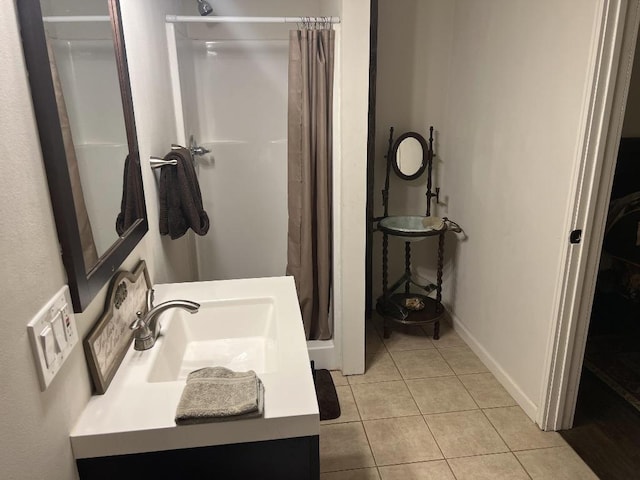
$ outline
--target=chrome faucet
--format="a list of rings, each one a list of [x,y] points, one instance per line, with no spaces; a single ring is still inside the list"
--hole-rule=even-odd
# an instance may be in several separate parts
[[[171,308],[182,308],[188,311],[192,314],[198,312],[200,304],[187,300],[172,300],[161,303],[152,307],[154,289],[148,289],[146,298],[147,304],[147,310],[146,315],[139,311],[136,313],[137,319],[131,323],[130,327],[134,332],[134,349],[140,351],[149,349],[153,347],[159,335],[161,327],[158,317],[164,311]]]

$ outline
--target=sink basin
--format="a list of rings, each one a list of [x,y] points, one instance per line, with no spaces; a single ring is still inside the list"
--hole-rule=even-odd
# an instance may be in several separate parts
[[[404,237],[404,241],[415,242],[420,241],[429,236],[437,235],[444,231],[447,227],[443,220],[437,217],[432,216],[428,217],[422,216],[389,216],[380,220],[377,227],[382,231],[391,235]]]
[[[197,282],[154,285],[156,304],[173,299],[187,299],[201,304],[199,311],[193,314],[180,309],[167,309],[158,318],[161,324],[161,333],[153,347],[145,351],[135,351],[131,345],[105,394],[92,396],[70,434],[75,459],[122,455],[314,436],[319,434],[319,414],[305,337],[293,277],[267,278]],[[177,426],[174,420],[176,411],[188,374],[196,368],[222,366],[238,371],[255,370],[265,388],[263,417],[238,421],[218,422],[197,425]]]
[[[277,371],[277,333],[274,303],[272,298],[254,299],[248,300],[221,300],[201,303],[199,313],[193,314],[177,308],[166,312],[172,314],[168,327],[160,332],[163,338],[149,376],[149,382],[160,382],[184,380],[191,371],[201,368],[212,366],[222,366],[237,371],[253,370],[258,374]]]

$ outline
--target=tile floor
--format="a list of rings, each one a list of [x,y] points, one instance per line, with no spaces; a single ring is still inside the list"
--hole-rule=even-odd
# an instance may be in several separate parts
[[[394,328],[391,338],[382,340],[381,320],[376,318],[366,326],[366,374],[346,377],[337,372],[332,372],[343,414],[338,419],[321,422],[320,433],[321,480],[481,480],[522,479],[585,480],[597,478],[580,458],[557,433],[540,431],[464,342],[447,324],[442,325],[440,340],[431,341],[431,327]]]

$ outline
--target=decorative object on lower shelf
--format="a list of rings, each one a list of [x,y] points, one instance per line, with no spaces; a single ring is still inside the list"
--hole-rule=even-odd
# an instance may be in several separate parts
[[[421,310],[425,308],[425,304],[420,297],[410,297],[404,299],[404,306],[409,310],[413,311],[417,311]]]

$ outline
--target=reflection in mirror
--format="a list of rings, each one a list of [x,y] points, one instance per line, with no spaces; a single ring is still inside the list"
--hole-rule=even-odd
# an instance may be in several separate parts
[[[408,137],[403,140],[396,153],[396,163],[401,172],[405,175],[409,176],[414,175],[422,166],[422,160],[423,154],[422,147],[419,141],[412,137]]]
[[[85,265],[90,269],[118,238],[115,225],[122,193],[122,173],[128,148],[119,84],[113,34],[106,0],[83,2],[51,2],[41,0],[52,77],[69,170]]]
[[[415,132],[407,132],[399,137],[396,141],[394,145],[391,158],[394,170],[398,176],[404,179],[414,179],[419,177],[424,171],[427,165],[427,157],[428,147],[424,138],[419,134]]]
[[[148,230],[142,185],[138,148],[119,4],[119,0],[20,0],[17,4],[25,59],[46,174],[64,263],[75,312],[82,312],[138,243]]]

